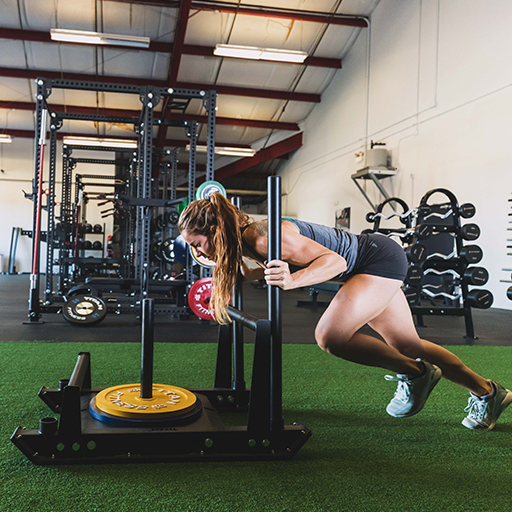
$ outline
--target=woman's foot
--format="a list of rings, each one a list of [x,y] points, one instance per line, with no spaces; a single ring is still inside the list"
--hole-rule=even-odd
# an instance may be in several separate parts
[[[393,380],[398,381],[398,386],[393,398],[386,408],[387,413],[394,417],[408,417],[417,414],[423,407],[428,397],[435,386],[442,376],[442,372],[440,368],[425,361],[423,361],[425,368],[424,373],[417,377],[405,374],[399,374],[395,377],[388,375],[384,376],[386,380]]]

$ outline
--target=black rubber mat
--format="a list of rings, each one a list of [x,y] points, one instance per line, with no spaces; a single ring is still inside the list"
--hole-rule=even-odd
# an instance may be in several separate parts
[[[57,314],[45,314],[42,318],[43,324],[24,325],[28,318],[29,275],[0,275],[0,341],[28,341],[41,340],[45,341],[76,342],[92,341],[103,342],[140,342],[141,336],[140,323],[134,315],[108,315],[101,324],[90,327],[77,327],[66,322],[62,316]],[[488,310],[473,310],[475,332],[478,338],[470,341],[464,338],[465,332],[464,319],[460,317],[424,317],[425,327],[419,328],[420,336],[437,343],[447,345],[475,344],[508,346],[512,345],[512,311],[492,308]],[[314,343],[314,332],[316,324],[322,313],[321,307],[315,311],[310,308],[296,307],[296,301],[309,301],[309,290],[295,290],[282,293],[283,343]],[[155,342],[189,342],[196,343],[216,341],[218,328],[214,323],[201,321],[193,316],[186,320],[179,320],[162,316],[155,316]],[[245,283],[244,288],[244,311],[258,318],[267,318],[267,291]],[[245,329],[245,338],[248,343],[253,341],[253,333]],[[333,296],[319,294],[318,300],[329,300]],[[366,327],[362,331],[370,333],[370,329]]]

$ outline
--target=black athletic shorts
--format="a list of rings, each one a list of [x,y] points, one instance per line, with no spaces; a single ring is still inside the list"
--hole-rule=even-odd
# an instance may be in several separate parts
[[[379,276],[403,281],[407,274],[407,269],[408,265],[406,256],[402,247],[392,239],[384,235],[377,233],[366,234],[358,235],[358,253],[354,269],[348,274],[341,277],[344,281],[353,275],[360,274],[366,274]]]

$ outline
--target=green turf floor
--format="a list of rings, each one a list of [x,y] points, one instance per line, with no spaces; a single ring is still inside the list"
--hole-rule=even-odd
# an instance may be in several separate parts
[[[266,511],[429,512],[512,511],[512,408],[506,411],[492,432],[469,431],[461,425],[468,396],[467,391],[442,379],[421,414],[409,419],[390,418],[385,411],[386,404],[393,395],[395,384],[384,380],[385,371],[340,361],[311,345],[284,345],[283,392],[283,406],[286,424],[301,420],[313,431],[312,437],[290,462],[166,463],[131,465],[34,466],[12,445],[9,438],[17,426],[37,429],[39,419],[52,413],[36,395],[41,385],[57,388],[58,380],[70,376],[78,351],[91,351],[93,387],[103,387],[137,381],[140,369],[140,346],[132,343],[0,343],[1,378],[0,407],[2,418],[0,425],[0,512],[97,512]],[[155,346],[155,381],[185,387],[212,387],[216,347],[210,344],[167,344]],[[473,370],[512,387],[512,347],[465,347],[452,348]]]

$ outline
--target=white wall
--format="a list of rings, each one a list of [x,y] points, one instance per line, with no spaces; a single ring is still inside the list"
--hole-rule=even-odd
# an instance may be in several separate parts
[[[3,256],[3,267],[0,271],[7,271],[12,228],[19,227],[25,230],[33,230],[33,203],[24,197],[23,191],[31,194],[34,169],[34,140],[22,138],[14,138],[12,144],[0,144],[0,166],[4,172],[0,173],[0,207],[2,214],[2,221],[0,225],[0,252]],[[26,236],[19,236],[15,263],[17,272],[31,272],[32,248],[32,240]],[[101,218],[100,210],[107,209],[110,205],[99,208],[96,201],[90,200],[87,207],[87,221],[92,224],[106,224],[106,234],[112,234],[112,217]],[[75,172],[82,174],[92,174],[113,175],[115,171],[113,166],[78,163]],[[61,188],[62,168],[61,143],[58,143],[57,162],[56,202],[61,202]],[[115,153],[102,152],[99,157],[97,152],[77,152],[72,155],[78,158],[89,158],[114,159]],[[43,168],[44,183],[43,189],[48,187],[47,181],[48,175],[48,146],[46,146]],[[85,191],[112,192],[113,187],[87,187]],[[46,244],[42,243],[41,272],[45,272]],[[46,212],[42,211],[42,230],[46,231],[47,223]],[[102,256],[99,251],[86,251],[86,256],[92,255],[98,257]],[[101,236],[91,236],[87,237],[92,241],[103,240]],[[58,205],[55,210],[56,214],[61,214]]]
[[[512,257],[507,255],[507,238],[512,238],[512,232],[507,232],[512,194],[512,66],[512,3],[499,0],[381,0],[371,17],[371,30],[363,29],[353,47],[343,61],[343,66],[322,96],[322,101],[304,123],[304,145],[282,168],[285,213],[304,219],[334,225],[334,210],[351,206],[351,230],[356,233],[371,226],[365,221],[365,215],[371,208],[349,176],[365,165],[355,161],[354,154],[372,140],[386,143],[394,166],[398,168],[398,176],[381,180],[389,195],[401,197],[411,206],[417,206],[422,196],[430,189],[441,187],[453,191],[460,203],[469,202],[476,204],[478,214],[470,221],[480,225],[482,234],[476,243],[482,247],[485,256],[480,264],[488,269],[491,277],[487,287],[495,296],[494,307],[512,309],[512,303],[505,297],[509,284],[499,282],[512,277],[503,268],[512,268]],[[384,199],[371,182],[366,184],[368,194],[376,205]]]

